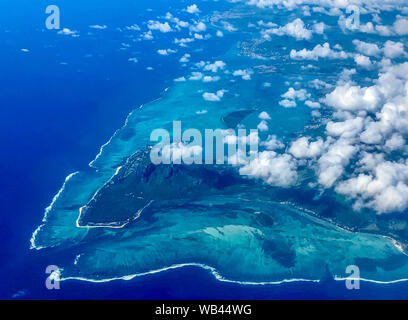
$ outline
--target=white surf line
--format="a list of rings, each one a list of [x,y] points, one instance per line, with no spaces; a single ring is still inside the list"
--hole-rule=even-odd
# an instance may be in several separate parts
[[[401,243],[394,239],[388,236],[383,236],[389,239],[393,242],[394,245],[397,249],[398,250],[405,255],[408,256],[408,255],[405,251]]]
[[[34,231],[30,240],[30,249],[35,249],[39,250],[45,247],[37,247],[35,244],[35,240],[38,233],[43,226],[47,221],[48,215],[49,213],[52,209],[55,203],[58,199],[64,190],[67,183],[72,177],[79,173],[79,171],[70,174],[66,177],[64,182],[62,186],[56,195],[54,196],[52,201],[49,206],[45,209],[44,215],[42,220],[42,224],[38,226],[36,230]]]
[[[93,168],[96,169],[93,165],[99,159],[103,152],[106,146],[107,146],[111,143],[113,138],[119,133],[119,131],[126,127],[130,118],[135,111],[142,108],[143,107],[143,103],[142,105],[138,107],[138,108],[131,111],[127,116],[125,120],[125,122],[123,126],[116,130],[106,143],[101,146],[99,151],[95,158],[88,164],[88,166]]]
[[[335,276],[334,279],[336,281],[343,281],[350,280],[366,282],[381,284],[392,284],[404,282],[408,282],[408,278],[397,279],[397,280],[384,281],[369,279],[364,278],[342,277]]]
[[[140,277],[156,274],[163,272],[185,267],[199,267],[203,269],[211,272],[215,279],[222,282],[238,284],[243,285],[260,286],[273,285],[278,285],[288,283],[301,282],[305,282],[320,283],[322,280],[318,280],[299,278],[285,279],[278,281],[266,281],[262,282],[244,281],[232,280],[222,277],[216,269],[207,265],[198,263],[186,263],[184,264],[176,264],[171,266],[158,269],[146,272],[118,277],[109,278],[103,279],[94,279],[82,277],[67,277],[58,279],[61,281],[75,280],[96,283],[102,283],[115,281],[120,280],[128,281]],[[387,281],[383,281],[363,278],[358,278],[344,277],[334,276],[333,280],[340,282],[348,280],[358,280],[364,282],[374,283],[379,284],[393,284],[397,283],[408,282],[408,279],[400,279]]]
[[[135,216],[130,219],[129,219],[122,224],[120,225],[104,224],[86,225],[84,226],[79,224],[79,222],[81,218],[83,210],[87,205],[85,205],[79,208],[79,212],[78,217],[76,220],[76,227],[79,228],[108,228],[119,229],[125,227],[126,225],[140,217],[140,215],[146,207],[147,208],[154,201],[152,200],[139,210],[138,211]],[[119,166],[116,170],[112,177],[97,190],[92,197],[88,202],[88,203],[94,200],[103,187],[107,184],[119,173],[123,166]]]
[[[80,208],[79,211],[79,215],[76,221],[76,227],[79,228],[104,228],[119,229],[123,228],[130,223],[138,219],[143,211],[154,202],[151,199],[145,206],[138,210],[135,216],[130,219],[129,219],[122,224],[117,226],[115,225],[104,224],[86,225],[79,225],[79,222],[82,214],[83,208],[87,207],[86,206],[86,205]]]
[[[251,285],[255,286],[266,285],[276,285],[285,283],[298,282],[313,282],[317,283],[321,281],[319,280],[304,279],[300,278],[286,279],[280,281],[260,282],[242,281],[230,280],[222,277],[216,269],[207,265],[198,263],[187,263],[183,264],[176,264],[171,266],[158,269],[142,273],[128,275],[126,276],[109,278],[105,279],[93,279],[81,277],[68,277],[58,279],[61,281],[72,280],[76,280],[97,283],[101,283],[114,281],[119,280],[131,280],[137,277],[147,276],[148,275],[157,274],[161,272],[172,270],[185,267],[199,267],[206,270],[210,271],[213,276],[218,280],[222,282],[232,283],[244,285]]]
[[[96,169],[98,168],[94,167],[94,163],[99,159],[103,152],[105,148],[106,147],[111,143],[113,138],[119,133],[119,131],[126,127],[130,118],[133,114],[135,112],[138,110],[142,109],[145,105],[146,104],[141,104],[141,105],[130,112],[127,116],[125,120],[125,122],[123,126],[115,131],[108,141],[100,147],[100,149],[98,153],[95,157],[88,165],[90,167]],[[170,88],[166,88],[161,92],[159,97],[147,103],[148,104],[150,104],[158,101],[162,99],[163,98],[163,94],[167,92]]]

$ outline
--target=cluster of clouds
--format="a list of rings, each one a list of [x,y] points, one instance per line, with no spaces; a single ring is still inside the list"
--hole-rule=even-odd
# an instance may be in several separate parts
[[[151,41],[151,40],[155,39],[156,35],[161,33],[165,34],[182,32],[183,36],[174,38],[174,44],[181,47],[188,47],[189,45],[197,40],[206,40],[212,37],[207,31],[207,25],[197,17],[201,11],[195,3],[186,7],[182,12],[188,13],[189,17],[186,16],[184,20],[174,16],[171,12],[167,12],[165,16],[157,17],[157,20],[148,20],[146,23],[147,30],[141,33],[141,29],[138,25],[128,26],[125,30],[140,31],[139,40]],[[167,55],[176,52],[176,50],[170,48],[168,49],[161,49],[156,52],[162,55]],[[217,32],[215,36],[223,36],[222,32]]]
[[[290,154],[279,154],[274,151],[264,151],[259,153],[257,157],[246,164],[239,169],[240,174],[264,180],[267,183],[274,186],[284,187],[288,187],[296,183],[298,178],[296,161]]]
[[[288,23],[282,27],[278,27],[273,24],[269,24],[271,27],[261,32],[263,37],[268,40],[271,40],[271,35],[284,36],[284,35],[296,38],[298,40],[309,40],[313,37],[313,33],[324,34],[324,31],[327,27],[323,22],[317,23],[313,25],[311,29],[306,28],[305,23],[299,17],[293,21]]]
[[[389,40],[385,42],[383,46],[380,46],[374,43],[368,43],[363,41],[357,40],[353,40],[353,44],[355,45],[356,49],[359,53],[354,56],[354,59],[357,65],[364,67],[368,69],[372,68],[376,64],[371,61],[370,57],[378,59],[379,58],[395,59],[396,58],[404,58],[408,56],[405,50],[403,42],[396,42]]]
[[[195,81],[212,82],[216,82],[220,80],[220,76],[214,74],[225,69],[226,64],[223,60],[218,60],[213,62],[205,61],[201,61],[194,64],[194,67],[200,71],[193,71],[188,79]],[[185,54],[180,60],[180,62],[188,62],[191,56],[189,54]],[[184,80],[185,82],[185,77],[182,77],[182,79],[176,79],[179,81]]]
[[[404,44],[393,39],[384,42],[372,43],[354,39],[355,53],[345,52],[340,44],[332,45],[328,43],[318,44],[311,49],[291,50],[289,55],[292,60],[304,60],[317,61],[321,59],[338,60],[353,59],[358,66],[370,69],[377,65],[379,69],[379,77],[368,86],[360,86],[351,79],[356,73],[355,69],[346,69],[340,74],[337,84],[328,84],[318,79],[309,82],[309,86],[315,90],[326,90],[324,95],[319,101],[312,101],[310,93],[305,89],[294,89],[299,86],[290,87],[281,97],[280,105],[287,108],[296,107],[299,101],[315,110],[324,106],[332,112],[332,117],[323,122],[324,136],[302,136],[284,145],[275,135],[268,135],[266,140],[259,142],[265,148],[253,159],[239,163],[240,174],[260,179],[273,186],[288,187],[298,184],[299,178],[299,168],[307,168],[314,171],[316,176],[315,184],[324,189],[331,189],[353,201],[354,209],[370,208],[379,213],[402,211],[408,209],[408,167],[406,139],[408,135],[408,63],[392,63],[393,59],[408,57]],[[364,5],[364,10],[381,5],[384,1],[348,0],[249,0],[249,4],[263,8],[282,7],[292,10],[304,5],[320,5],[331,10],[318,9],[328,14],[343,15],[341,10],[352,4]],[[274,36],[288,36],[300,40],[311,40],[314,34],[323,35],[327,27],[324,23],[314,23],[308,26],[299,18],[281,26],[271,23],[258,22],[263,29],[261,33],[264,39],[270,39]],[[219,60],[214,62],[202,61],[194,64],[192,73],[187,78],[181,77],[175,81],[192,80],[206,82],[216,82],[220,80],[220,72],[229,74],[242,80],[251,80],[254,71],[244,68],[229,72],[224,61]],[[191,33],[189,38],[174,39],[176,45],[185,46],[194,41],[205,37],[206,25],[201,21],[183,22],[168,14],[166,22],[149,21],[148,30],[167,33],[179,28],[185,28]],[[399,36],[408,35],[408,19],[398,15],[395,21],[391,26],[383,26],[378,18],[376,24],[368,23],[361,26],[360,32],[373,33],[386,36]],[[205,101],[218,102],[222,100],[227,90],[210,89],[211,92],[199,91]],[[270,115],[264,111],[258,115],[258,128],[264,138],[269,130]],[[184,10],[191,15],[197,15],[200,11],[196,5],[191,5]],[[180,57],[180,63],[190,63],[191,55],[187,53]],[[385,5],[404,4],[402,0],[388,0]],[[237,29],[230,24],[224,24],[225,29],[232,32]],[[168,54],[174,52],[164,48],[162,54]],[[180,147],[180,152],[191,152]],[[340,25],[345,21],[340,19]]]
[[[388,37],[391,36],[404,36],[408,35],[408,18],[398,15],[397,16],[395,22],[390,26],[380,24],[380,23],[375,24],[371,21],[361,25],[358,29],[359,32],[371,34],[375,34]],[[347,33],[346,17],[342,15],[339,20],[339,25],[343,32]],[[375,16],[377,21],[380,22],[381,19],[377,16]]]
[[[292,86],[287,92],[280,96],[285,99],[279,102],[279,104],[283,107],[287,108],[296,107],[297,105],[296,101],[298,100],[300,101],[304,101],[308,99],[311,95],[304,89],[295,90]]]
[[[369,208],[379,213],[399,212],[408,209],[408,166],[406,138],[408,137],[408,63],[382,64],[378,77],[371,86],[359,86],[351,78],[357,72],[353,69],[342,72],[337,83],[332,90],[317,102],[310,101],[311,95],[304,89],[289,88],[282,96],[286,101],[282,105],[304,101],[311,107],[319,108],[322,104],[332,110],[332,118],[325,121],[325,136],[302,136],[292,141],[286,146],[272,134],[259,144],[266,148],[253,159],[240,166],[240,174],[260,179],[273,186],[289,187],[299,182],[299,169],[305,167],[314,171],[316,175],[316,184],[324,189],[331,189],[351,200],[355,209]],[[378,57],[387,54],[384,46],[375,45],[354,41],[359,51],[370,56]],[[264,111],[259,116],[260,122],[257,128],[261,131],[268,131],[269,114]],[[326,89],[330,87],[320,85],[317,87]]]
[[[251,76],[253,73],[253,71],[249,69],[245,69],[243,70],[241,69],[233,71],[233,76],[236,77],[241,77],[243,81],[244,80],[251,80]]]
[[[318,44],[312,50],[304,49],[297,51],[293,48],[290,53],[290,58],[294,60],[312,60],[317,61],[321,58],[332,59],[346,59],[350,58],[350,54],[342,50],[341,46],[337,45],[331,48],[329,43],[326,42],[322,45]]]
[[[219,90],[215,93],[206,92],[202,94],[203,99],[207,101],[215,102],[220,101],[226,91],[227,90]]]
[[[315,169],[319,184],[325,188],[333,188],[339,193],[353,200],[355,209],[366,207],[373,209],[379,213],[383,213],[404,210],[408,208],[408,162],[405,155],[407,151],[406,144],[406,138],[408,134],[408,63],[385,66],[372,86],[364,87],[359,86],[350,81],[338,84],[335,89],[324,97],[321,102],[334,109],[333,119],[326,124],[326,139],[318,138],[313,142],[310,137],[302,137],[292,143],[289,152],[297,159],[309,159]],[[375,47],[369,47],[373,54],[379,54]]]
[[[306,60],[317,61],[321,59],[342,60],[353,58],[356,64],[361,67],[368,69],[372,69],[376,65],[381,65],[385,63],[389,63],[389,61],[383,59],[378,63],[372,60],[372,58],[376,59],[383,58],[387,59],[406,58],[408,55],[402,42],[397,42],[390,40],[386,41],[383,45],[378,45],[374,43],[370,43],[355,39],[352,43],[356,46],[357,53],[353,53],[345,52],[339,44],[336,44],[333,48],[327,42],[322,45],[318,44],[311,50],[306,49],[298,50],[292,49],[290,52],[290,58],[294,60]]]
[[[330,8],[330,12],[334,12],[338,13],[338,9],[344,9],[351,5],[356,5],[365,9],[365,11],[373,11],[379,9],[388,10],[397,6],[406,6],[406,1],[404,0],[335,0],[248,0],[242,0],[251,5],[256,6],[260,8],[284,8],[288,10],[292,10],[296,9],[300,7],[311,6],[316,6],[324,8]]]
[[[58,30],[58,34],[64,35],[66,36],[79,37],[79,35],[78,31],[69,29],[70,28],[64,28],[59,31]]]
[[[160,55],[166,56],[173,53],[175,53],[178,51],[171,49],[160,49],[156,52]]]

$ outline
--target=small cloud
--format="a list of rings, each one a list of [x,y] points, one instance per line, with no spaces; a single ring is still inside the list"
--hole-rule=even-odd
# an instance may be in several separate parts
[[[92,29],[97,29],[102,30],[107,29],[107,26],[105,25],[90,25],[92,26],[88,26]]]
[[[182,58],[180,58],[179,62],[182,63],[188,63],[190,61],[191,55],[187,53],[185,54],[184,54]]]
[[[165,56],[169,55],[169,54],[177,52],[176,50],[168,49],[160,49],[156,52],[159,54]]]
[[[208,101],[217,102],[215,101],[220,101],[226,91],[224,90],[219,90],[215,93],[211,93],[207,92],[203,93],[202,97],[203,95],[204,100]]]
[[[168,22],[161,23],[158,21],[149,20],[148,23],[148,28],[151,30],[157,30],[163,33],[167,33],[173,31]]]
[[[268,131],[268,129],[269,129],[266,121],[264,120],[263,120],[258,124],[257,129],[261,131]]]
[[[143,40],[152,40],[154,38],[151,30],[149,30],[149,31],[142,34],[142,36],[141,36]]]
[[[286,99],[281,101],[280,100],[279,105],[281,105],[282,107],[289,108],[296,107],[297,105],[295,101]]]
[[[139,26],[136,24],[132,24],[134,25],[128,26],[125,28],[128,30],[135,31],[139,31],[141,30]]]
[[[220,77],[218,76],[204,76],[202,80],[204,81],[202,82],[215,82],[220,80]]]
[[[195,14],[200,12],[200,11],[196,4],[195,4],[188,6],[186,9],[187,12],[191,14]]]
[[[218,30],[217,29],[216,36],[219,37],[223,37],[224,35],[222,31]]]
[[[271,118],[269,114],[266,112],[264,111],[260,113],[258,117],[260,118],[258,119],[265,120],[270,120]]]
[[[233,76],[237,77],[238,76],[242,78],[244,80],[251,80],[251,74],[254,73],[250,70],[246,69],[247,70],[241,70],[241,69],[233,72]]]
[[[57,33],[59,34],[75,37],[79,37],[78,32],[73,30],[71,30],[68,28],[64,28]]]
[[[206,31],[207,30],[207,26],[202,22],[199,22],[194,25],[190,26],[190,31],[193,32],[197,32],[197,33]]]

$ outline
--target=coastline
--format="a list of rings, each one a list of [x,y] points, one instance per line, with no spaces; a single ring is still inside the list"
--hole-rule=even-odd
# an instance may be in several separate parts
[[[223,282],[251,286],[257,286],[278,285],[287,283],[302,282],[308,282],[319,283],[323,280],[317,279],[309,279],[299,278],[285,279],[277,281],[269,281],[259,282],[245,281],[231,280],[226,278],[221,275],[216,268],[200,263],[187,263],[183,264],[177,264],[162,268],[146,272],[117,277],[102,279],[94,279],[82,277],[62,277],[58,280],[63,281],[75,280],[94,283],[105,283],[120,280],[129,281],[136,278],[161,273],[167,271],[188,267],[198,267],[204,270],[209,271],[216,280]],[[339,282],[350,280],[359,280],[359,281],[386,285],[404,282],[408,282],[408,278],[397,279],[395,280],[385,281],[363,278],[342,277],[335,275],[332,279]]]
[[[35,240],[38,233],[47,221],[48,214],[52,209],[55,203],[64,190],[67,182],[74,176],[81,172],[77,171],[70,174],[66,177],[62,186],[54,196],[52,200],[49,205],[45,208],[43,217],[39,226],[34,230],[30,239],[30,250],[34,249],[39,250],[44,249],[50,247],[36,246],[35,244]],[[119,131],[127,126],[129,119],[133,113],[141,109],[145,106],[160,100],[163,99],[164,94],[169,91],[169,87],[165,87],[159,95],[159,97],[148,102],[143,104],[129,112],[122,127],[118,128],[112,135],[107,142],[103,144],[100,148],[98,153],[93,160],[89,162],[88,166],[98,171],[98,168],[93,165],[99,158],[103,154],[104,148],[108,146]],[[118,173],[121,167],[117,167],[114,177]],[[79,213],[78,219],[76,220],[76,224],[80,216],[82,207],[81,206]],[[97,194],[99,190],[95,192],[95,193],[91,199]],[[130,222],[130,221],[121,227],[121,228]]]
[[[47,221],[48,215],[48,214],[52,209],[55,203],[58,199],[64,190],[67,183],[72,177],[79,173],[79,171],[77,171],[70,174],[66,177],[62,186],[55,196],[54,196],[52,201],[49,206],[45,209],[45,212],[43,217],[42,222],[34,231],[30,239],[30,249],[34,249],[39,250],[44,248],[46,247],[36,246],[35,244],[35,240],[38,233]]]

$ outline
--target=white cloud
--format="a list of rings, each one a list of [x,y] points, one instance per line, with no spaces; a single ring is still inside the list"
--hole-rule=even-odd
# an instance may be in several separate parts
[[[222,23],[224,30],[231,32],[234,32],[239,30],[230,23],[225,21],[222,21]]]
[[[401,35],[408,35],[408,19],[402,17],[400,15],[394,23],[393,27],[396,34]]]
[[[263,36],[267,39],[270,40],[270,35],[274,34],[275,35],[281,36],[285,35],[293,37],[297,39],[298,40],[310,40],[312,37],[313,32],[310,30],[305,28],[305,24],[304,23],[301,19],[298,18],[282,27],[276,28],[271,28],[266,30],[262,32]],[[320,31],[321,27],[320,25],[320,29],[318,28]]]
[[[151,30],[157,30],[163,33],[167,33],[173,31],[173,30],[169,24],[168,22],[160,23],[162,22],[150,20],[148,22],[148,28]]]
[[[267,122],[264,120],[263,120],[258,124],[257,129],[261,131],[268,131],[269,129]]]
[[[202,82],[216,82],[220,80],[220,77],[218,76],[204,76],[202,80],[204,81]]]
[[[270,116],[267,112],[263,111],[259,114],[258,118],[262,120],[270,120],[271,118]]]
[[[360,54],[356,54],[358,55],[355,55],[354,59],[357,65],[366,69],[371,69],[373,66],[373,64],[369,57]]]
[[[296,162],[290,155],[286,154],[280,155],[273,151],[265,151],[260,153],[259,153],[257,157],[244,166],[239,169],[240,174],[255,178],[261,179],[267,183],[274,186],[287,187],[294,185],[297,181],[297,167]]]
[[[78,32],[74,30],[70,30],[69,28],[63,28],[62,30],[58,31],[58,35],[59,34],[75,37],[79,37]]]
[[[134,25],[127,26],[126,29],[128,30],[135,31],[139,31],[141,30],[139,26],[136,24],[132,24]]]
[[[305,100],[305,105],[313,109],[317,109],[321,107],[321,104],[318,102],[312,102],[314,101],[307,100],[306,102]]]
[[[151,30],[149,30],[149,31],[142,34],[142,36],[141,36],[143,40],[152,40],[154,38]]]
[[[190,31],[192,32],[196,32],[198,33],[206,31],[207,29],[206,25],[202,22],[199,22],[194,25],[191,25],[190,27]]]
[[[386,57],[391,59],[403,56],[407,55],[406,54],[403,43],[390,41],[387,41],[384,46],[384,54]]]
[[[173,81],[178,82],[185,82],[186,80],[186,78],[184,77],[181,77],[177,78]]]
[[[311,142],[308,141],[312,138],[308,137],[301,137],[292,143],[290,148],[289,149],[289,153],[290,153],[295,157],[299,159],[304,158],[315,158],[321,155],[324,150],[325,146],[324,142],[320,137],[317,141]]]
[[[279,105],[281,105],[282,107],[289,108],[295,107],[297,106],[296,102],[292,100],[285,99],[281,101],[280,100]]]
[[[357,118],[348,119],[344,121],[338,122],[329,121],[326,126],[326,131],[328,135],[337,137],[348,138],[354,138],[361,133],[364,127],[364,118],[360,117],[355,117]]]
[[[359,31],[365,33],[378,34],[385,37],[394,36],[403,36],[408,35],[408,19],[404,17],[398,15],[393,25],[381,25],[379,24],[375,25],[371,22],[369,22],[360,26]],[[342,27],[343,31],[345,31],[344,22],[346,17],[342,16],[341,22],[339,21],[340,26]]]
[[[305,89],[296,90],[292,87],[288,89],[289,90],[280,97],[282,97],[286,99],[296,100],[297,99],[301,101],[303,101],[310,97],[310,96]]]
[[[321,22],[319,23],[317,23],[313,25],[313,31],[318,34],[322,35],[327,28],[327,25],[325,23]]]
[[[90,25],[92,26],[88,26],[93,29],[97,29],[102,30],[107,29],[107,26],[105,25]]]
[[[319,58],[338,59],[347,59],[350,55],[343,51],[339,50],[335,50],[331,49],[329,43],[324,43],[323,46],[319,45],[315,46],[313,50],[302,49],[301,51],[291,50],[290,55],[291,59],[298,60],[319,60]]]
[[[180,58],[179,62],[184,63],[188,63],[190,61],[191,55],[187,53],[185,54]]]
[[[369,43],[358,40],[353,40],[353,43],[356,47],[357,51],[367,56],[371,56],[378,57],[381,53],[382,52],[378,45],[373,43]]]
[[[220,60],[218,60],[213,63],[201,61],[201,62],[197,64],[197,66],[203,68],[203,70],[208,71],[212,71],[210,72],[216,73],[220,70],[222,70],[226,67],[226,63]]]
[[[188,6],[186,9],[187,12],[191,14],[199,13],[200,11],[196,4],[195,4]]]
[[[220,101],[226,91],[227,90],[219,90],[215,93],[211,93],[207,92],[203,93],[202,97],[205,99],[203,100],[215,102]]]
[[[156,52],[160,55],[162,55],[166,56],[172,53],[176,53],[177,52],[176,50],[168,49],[160,49]]]
[[[189,80],[192,80],[197,81],[202,79],[204,75],[200,72],[192,72],[191,77],[190,75]]]
[[[376,110],[378,106],[381,101],[381,94],[375,86],[366,88],[362,88],[359,86],[353,86],[347,83],[347,84],[338,86],[330,93],[323,99],[326,104],[337,109],[344,110],[367,110],[372,111]]]
[[[348,179],[341,183],[336,187],[336,191],[349,197],[356,200],[355,206],[358,210],[361,207],[368,207],[375,210],[379,213],[384,213],[396,211],[402,211],[408,208],[408,166],[407,162],[403,163],[397,163],[384,160],[381,155],[374,156],[366,154],[362,160],[363,168],[369,172],[360,174],[356,177]]]
[[[193,42],[196,40],[193,38],[185,38],[177,39],[177,37],[174,41],[174,43],[180,45],[182,47],[186,47],[188,42],[189,43]]]
[[[339,140],[330,145],[327,152],[318,160],[318,182],[326,188],[332,187],[339,178],[344,174],[345,168],[349,163],[351,159],[355,154],[358,150],[355,146],[351,145],[349,140],[344,139],[339,139]]]
[[[272,150],[281,149],[285,147],[283,143],[277,139],[276,135],[269,135],[266,141],[261,142],[261,145],[265,147],[268,150]]]
[[[242,78],[244,80],[251,80],[251,76],[253,73],[252,71],[248,69],[242,70],[241,69],[233,72],[233,76],[237,77],[238,76]]]
[[[319,79],[314,79],[314,80],[308,82],[309,87],[313,88],[317,90],[328,89],[332,87],[332,85],[325,82]]]

